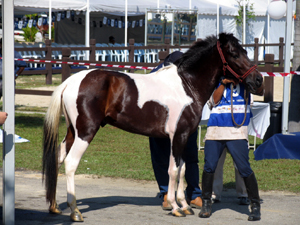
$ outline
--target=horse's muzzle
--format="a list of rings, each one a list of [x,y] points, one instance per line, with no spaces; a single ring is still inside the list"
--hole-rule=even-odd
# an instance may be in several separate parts
[[[253,94],[263,96],[264,94],[264,87],[263,78],[261,74],[259,73],[257,74],[256,75],[256,76],[254,80],[252,79],[250,79],[246,82],[250,92]]]

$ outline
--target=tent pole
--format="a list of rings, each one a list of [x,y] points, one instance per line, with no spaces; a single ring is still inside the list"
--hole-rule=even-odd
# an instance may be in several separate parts
[[[52,39],[51,35],[52,21],[52,0],[49,0],[49,23],[48,34],[48,38],[51,42],[51,37]]]
[[[148,10],[146,7],[145,12],[145,33],[144,42],[144,46],[147,46],[147,40],[148,26],[147,21],[148,23]]]
[[[174,13],[176,12],[172,11],[172,27],[171,31],[172,29],[171,33],[172,31],[171,36],[171,45],[174,45],[174,28],[175,20],[174,22],[175,18]]]
[[[2,51],[3,59],[2,61],[3,65],[2,69],[3,75],[3,111],[8,113],[8,116],[4,124],[3,137],[3,200],[2,215],[3,224],[8,225],[15,225],[15,142],[14,138],[15,134],[15,110],[14,106],[15,102],[14,97],[14,70],[11,68],[14,68],[14,0],[2,0],[2,17],[3,39],[3,47]]]
[[[128,40],[127,42],[128,36],[127,38],[128,32],[128,0],[125,0],[125,35],[124,35],[125,37],[124,42],[124,46],[127,47],[127,44]],[[125,56],[125,60],[126,62],[126,58]]]
[[[243,44],[246,44],[246,0],[243,0]]]
[[[267,14],[267,44],[271,43],[270,42],[270,16],[268,12]],[[267,50],[266,53],[269,54],[269,50],[270,48],[268,45],[266,49]],[[268,6],[270,4],[270,0],[268,0]]]
[[[285,73],[290,73],[290,66],[291,49],[291,45],[292,25],[292,13],[293,9],[292,4],[293,4],[292,0],[288,0],[287,2],[286,23],[286,28],[285,49],[284,70]],[[289,75],[284,77],[283,96],[282,117],[282,134],[287,134],[288,132],[288,110],[289,104],[290,84],[290,74]]]
[[[218,35],[220,31],[219,24],[220,26],[220,19],[219,18],[220,14],[219,16],[220,12],[220,7],[218,2],[217,7],[217,34],[215,35]]]
[[[85,23],[85,46],[88,47],[90,46],[90,0],[87,0],[86,8]],[[89,53],[90,53],[87,49],[85,56],[85,60],[89,60]]]

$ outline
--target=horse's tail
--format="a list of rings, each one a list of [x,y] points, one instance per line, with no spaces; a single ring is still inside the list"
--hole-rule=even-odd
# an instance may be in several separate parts
[[[57,184],[58,166],[58,160],[57,153],[59,125],[61,114],[62,116],[62,93],[66,86],[66,81],[53,92],[51,101],[45,117],[43,131],[43,181],[45,181],[46,193],[46,199],[51,203],[55,202],[56,188]]]

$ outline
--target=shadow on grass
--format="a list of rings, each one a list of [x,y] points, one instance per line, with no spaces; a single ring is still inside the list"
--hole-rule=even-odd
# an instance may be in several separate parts
[[[33,128],[38,127],[43,127],[44,117],[46,115],[35,113],[37,114],[19,114],[17,113],[15,117],[15,120],[16,126],[21,127]],[[61,118],[61,122],[63,122],[65,121],[63,117]]]

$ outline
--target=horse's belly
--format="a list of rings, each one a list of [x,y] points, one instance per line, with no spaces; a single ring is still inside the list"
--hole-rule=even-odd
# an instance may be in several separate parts
[[[135,104],[130,104],[124,107],[122,111],[116,114],[115,113],[111,114],[108,112],[106,116],[106,121],[110,124],[117,127],[129,132],[136,133],[148,136],[161,137],[168,137],[168,133],[166,131],[165,126],[168,119],[169,115],[168,109],[164,106],[156,102],[150,101],[144,104],[142,108],[139,107]]]

